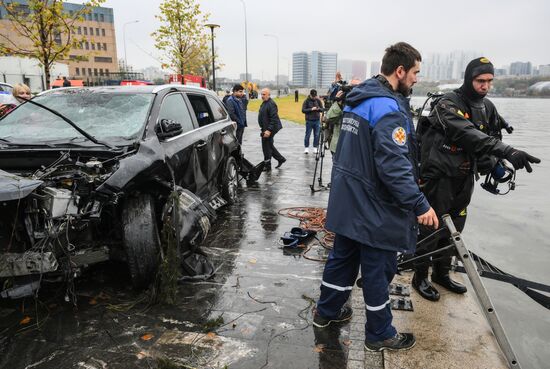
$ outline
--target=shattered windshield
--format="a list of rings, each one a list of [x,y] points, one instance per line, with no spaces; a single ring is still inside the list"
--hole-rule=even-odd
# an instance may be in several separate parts
[[[84,89],[77,89],[49,93],[38,97],[33,100],[61,114],[74,122],[77,126],[98,139],[112,142],[133,141],[140,136],[143,130],[154,95],[150,94],[105,92],[96,92]],[[60,142],[67,141],[74,141],[76,137],[85,140],[80,133],[60,117],[36,105],[26,103],[19,107],[0,121],[0,138],[5,142],[31,144],[37,144],[54,141]]]

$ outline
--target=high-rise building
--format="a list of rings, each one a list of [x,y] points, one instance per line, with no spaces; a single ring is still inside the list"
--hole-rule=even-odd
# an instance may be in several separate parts
[[[381,62],[379,61],[372,61],[370,65],[370,76],[374,76],[380,73],[381,66]]]
[[[357,79],[361,81],[365,80],[367,75],[367,63],[364,61],[353,60],[352,65],[352,79]]]
[[[338,65],[337,70],[341,73],[342,77],[342,79],[348,81],[352,79],[353,77],[353,60],[347,59],[339,59],[338,61]]]
[[[364,61],[345,59],[338,59],[338,71],[341,73],[343,80],[350,82],[353,79],[357,79],[362,81],[366,79],[367,71],[367,63]]]
[[[531,75],[532,73],[532,66],[531,62],[512,62],[510,66],[510,75],[520,76],[525,75]]]
[[[439,53],[429,54],[423,58],[420,70],[420,78],[423,80],[433,81],[462,80],[467,64],[472,60],[481,55],[481,53],[469,51],[455,51],[451,53]]]
[[[327,52],[312,51],[310,58],[310,83],[312,88],[328,88],[331,84],[334,81],[337,69],[337,53]]]
[[[72,36],[84,39],[77,47],[71,50],[67,60],[58,61],[69,65],[69,79],[82,79],[92,83],[105,78],[111,73],[118,71],[118,67],[113,8],[103,7],[94,7],[89,14],[85,15],[83,20],[75,23]],[[0,33],[9,36],[12,41],[20,45],[30,45],[31,41],[13,31],[13,27],[8,19],[1,16],[6,13],[4,9],[0,9]],[[63,7],[65,11],[71,14],[79,12],[83,5],[63,2]],[[30,11],[27,0],[7,1],[7,3],[17,2],[22,10]],[[59,37],[59,42],[65,41],[68,35],[62,33]]]
[[[310,83],[309,56],[307,52],[294,52],[293,57],[292,66],[293,64],[292,73],[292,77],[293,85],[303,87],[308,87]]]
[[[546,65],[539,65],[538,72],[539,76],[550,76],[550,64]]]
[[[324,88],[328,88],[334,79],[337,69],[337,53],[313,51],[309,54],[306,52],[297,52],[293,53],[293,85],[303,87]]]

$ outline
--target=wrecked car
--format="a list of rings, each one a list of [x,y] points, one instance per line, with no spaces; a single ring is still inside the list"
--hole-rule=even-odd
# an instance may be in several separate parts
[[[241,152],[235,133],[236,128],[216,94],[204,89],[186,86],[167,85],[163,86],[140,86],[77,88],[50,90],[21,105],[0,121],[0,292],[2,296],[15,298],[31,294],[38,289],[43,279],[52,280],[74,278],[87,266],[110,260],[122,260],[127,264],[133,284],[137,287],[146,286],[154,277],[159,261],[160,234],[163,211],[170,193],[175,189],[185,194],[183,204],[202,204],[211,211],[236,200],[238,180],[237,175]],[[202,215],[199,219],[204,234],[210,224]]]

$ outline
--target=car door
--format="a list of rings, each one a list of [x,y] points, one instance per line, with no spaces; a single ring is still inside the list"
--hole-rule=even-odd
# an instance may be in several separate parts
[[[191,114],[183,96],[180,92],[166,94],[163,99],[158,114],[156,131],[160,142],[165,152],[166,157],[175,178],[177,184],[195,193],[203,186],[206,181],[201,181],[202,175],[197,173],[197,161],[195,155],[197,140],[193,133],[196,127]],[[158,134],[163,132],[161,123],[164,120],[180,123],[181,127],[181,131],[175,132],[173,136]]]
[[[199,126],[197,130],[197,138],[202,148],[197,154],[199,160],[199,164],[207,181],[206,185],[204,189],[207,192],[198,195],[205,198],[215,195],[219,190],[218,178],[222,172],[227,154],[223,151],[223,136],[229,132],[228,126],[232,125],[227,119],[227,114],[223,108],[219,109],[213,109],[208,101],[215,98],[205,94],[187,92],[186,95],[189,101]]]

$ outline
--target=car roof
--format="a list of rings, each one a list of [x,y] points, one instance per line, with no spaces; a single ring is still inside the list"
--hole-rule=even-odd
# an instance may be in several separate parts
[[[105,93],[125,93],[158,94],[164,91],[173,90],[187,92],[199,92],[208,94],[213,96],[217,96],[214,92],[204,88],[192,86],[173,84],[168,84],[164,85],[145,85],[123,86],[109,86],[87,87],[72,87],[58,88],[44,91],[39,94],[40,95],[48,94],[54,92],[61,92],[69,90],[89,90],[90,92]]]

